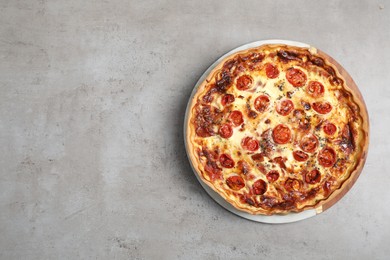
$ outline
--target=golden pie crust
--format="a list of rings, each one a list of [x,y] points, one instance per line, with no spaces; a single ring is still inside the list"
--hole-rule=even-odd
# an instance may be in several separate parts
[[[273,215],[314,209],[319,213],[333,205],[350,189],[360,174],[364,165],[367,153],[369,140],[369,120],[367,110],[361,94],[353,80],[341,65],[328,55],[312,47],[306,48],[276,44],[268,44],[234,53],[223,59],[209,74],[199,86],[189,105],[188,113],[186,139],[188,156],[199,178],[237,209],[252,214]],[[233,111],[240,111],[243,118],[231,116]],[[302,162],[303,157],[294,157],[296,151],[308,158]]]

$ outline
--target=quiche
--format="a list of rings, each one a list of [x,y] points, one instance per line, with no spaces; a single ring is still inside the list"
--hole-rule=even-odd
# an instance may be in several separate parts
[[[339,200],[351,187],[361,172],[367,154],[369,125],[367,110],[360,92],[350,76],[334,59],[313,47],[307,48],[276,44],[266,44],[232,54],[215,67],[197,89],[188,107],[186,126],[186,136],[187,152],[192,165],[201,180],[237,209],[248,213],[268,215],[277,214],[285,214],[311,209],[321,212]]]

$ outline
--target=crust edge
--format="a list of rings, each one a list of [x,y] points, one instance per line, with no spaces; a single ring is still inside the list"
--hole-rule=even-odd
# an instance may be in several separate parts
[[[191,164],[196,173],[204,183],[234,207],[239,210],[254,215],[285,215],[291,213],[298,213],[305,210],[314,209],[318,215],[329,208],[342,198],[352,187],[360,175],[366,160],[369,143],[369,118],[367,108],[362,96],[356,84],[346,70],[334,59],[322,51],[311,46],[307,48],[294,46],[283,44],[265,44],[259,46],[232,53],[220,61],[218,65],[209,73],[203,82],[201,82],[197,88],[193,90],[195,93],[189,103],[186,113],[186,131],[185,135],[187,147],[187,153]],[[343,87],[351,93],[353,101],[358,105],[361,119],[363,123],[362,128],[363,134],[361,147],[362,151],[358,157],[358,162],[345,181],[341,184],[339,188],[334,190],[330,196],[325,199],[319,201],[315,204],[306,206],[299,209],[289,210],[281,210],[274,212],[269,212],[263,209],[251,210],[241,207],[237,202],[222,194],[214,186],[214,185],[203,176],[200,166],[200,162],[196,158],[196,153],[193,142],[190,137],[196,132],[190,121],[190,116],[196,104],[199,97],[202,93],[208,82],[210,82],[223,66],[226,61],[237,55],[251,52],[268,47],[285,47],[302,50],[303,49],[324,59],[327,64],[334,68],[337,76],[344,80]]]

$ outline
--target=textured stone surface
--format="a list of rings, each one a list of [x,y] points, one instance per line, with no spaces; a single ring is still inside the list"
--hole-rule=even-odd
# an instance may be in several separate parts
[[[390,5],[386,0],[362,1],[215,1],[171,1],[25,0],[1,0],[0,8],[0,259],[51,259],[55,258],[112,259],[219,259],[235,258],[242,259],[266,258],[289,259],[387,259],[390,252],[389,161],[390,93]],[[245,43],[270,37],[301,41],[314,45],[333,56],[351,73],[365,98],[371,117],[371,145],[365,169],[353,189],[336,205],[321,215],[298,223],[279,225],[266,225],[244,220],[224,210],[205,193],[192,173],[184,151],[182,128],[185,106],[194,84],[206,68],[222,54]]]

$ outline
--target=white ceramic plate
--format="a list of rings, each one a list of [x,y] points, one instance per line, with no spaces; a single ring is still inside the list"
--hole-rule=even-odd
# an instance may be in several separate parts
[[[283,223],[289,223],[298,221],[312,217],[317,214],[314,209],[310,210],[306,210],[302,212],[298,213],[292,213],[285,215],[274,215],[270,216],[262,215],[253,215],[236,209],[222,197],[203,182],[195,171],[193,166],[191,160],[189,160],[195,175],[202,186],[211,197],[218,203],[223,207],[229,211],[243,218],[258,222],[274,224]],[[184,133],[185,145],[187,154],[188,156],[188,147],[186,139],[187,133],[187,123],[188,119],[189,107],[194,96],[197,91],[199,86],[205,79],[214,68],[226,57],[236,52],[247,49],[260,46],[266,44],[283,44],[300,47],[305,47],[309,49],[310,45],[303,43],[294,41],[282,40],[263,40],[246,44],[238,47],[232,50],[225,54],[213,63],[203,74],[199,79],[194,88],[190,97],[185,114]]]

